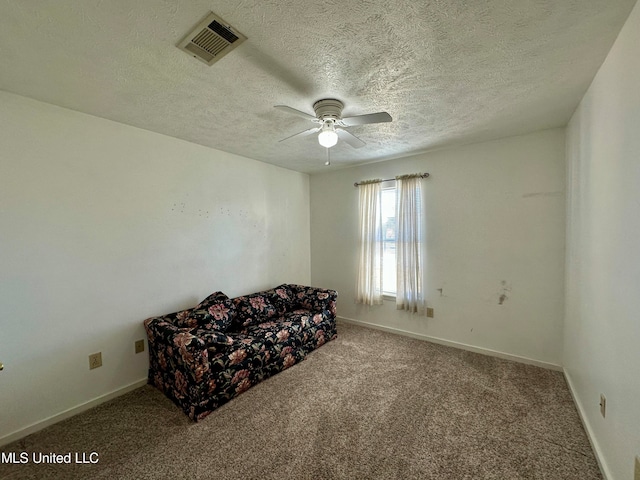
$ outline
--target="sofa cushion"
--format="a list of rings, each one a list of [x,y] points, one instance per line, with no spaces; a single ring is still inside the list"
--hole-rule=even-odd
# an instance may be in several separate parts
[[[233,301],[226,296],[223,292],[214,292],[203,300],[194,308],[181,313],[176,322],[176,326],[183,328],[191,328],[212,329],[221,332],[225,332],[231,325],[235,308]]]
[[[291,338],[299,335],[303,328],[301,324],[297,323],[281,321],[269,321],[247,327],[243,332],[253,337],[263,339],[266,345],[271,346],[277,344],[285,344]]]
[[[223,333],[229,330],[232,324],[235,310],[235,306],[232,300],[228,299],[209,304],[207,310],[198,310],[194,311],[194,315],[198,318],[199,326],[206,329],[207,328],[216,330]]]
[[[220,301],[227,300],[230,298],[227,295],[220,291],[212,293],[199,303],[194,309],[195,310],[202,309],[206,309],[210,306]]]
[[[175,319],[167,319],[172,325],[178,328],[185,329],[191,329],[197,327],[197,321],[192,314],[194,309],[189,309],[174,313]]]
[[[252,295],[237,297],[233,300],[235,311],[234,326],[239,329],[260,323],[277,315],[277,310],[272,302],[274,298],[269,292],[261,292]]]
[[[206,328],[198,328],[191,330],[191,334],[199,338],[203,341],[206,348],[217,350],[223,350],[234,343],[234,339],[224,333],[214,329]]]
[[[269,295],[271,302],[276,309],[278,316],[282,316],[287,312],[293,309],[295,300],[293,294],[293,293],[287,284],[283,284],[271,290],[267,291]]]
[[[331,314],[335,315],[335,305],[337,297],[337,292],[333,290],[304,286],[302,285],[288,284],[294,298],[294,308],[302,308],[317,311],[329,310]]]
[[[241,369],[261,369],[265,360],[264,353],[267,349],[264,339],[241,333],[234,333],[229,336],[231,343],[226,348],[222,348],[215,349],[209,348],[209,353],[210,367],[213,372],[225,372],[225,375],[231,375],[235,371]]]
[[[298,309],[288,313],[283,317],[287,321],[295,323],[300,323],[304,329],[309,328],[319,324],[328,318],[324,313],[321,313],[316,311],[312,311],[305,309]]]

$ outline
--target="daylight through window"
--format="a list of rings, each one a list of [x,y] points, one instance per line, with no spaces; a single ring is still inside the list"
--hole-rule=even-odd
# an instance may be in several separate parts
[[[383,186],[382,193],[382,215],[383,247],[383,294],[389,296],[396,296],[396,282],[397,278],[396,269],[396,190],[395,186]]]

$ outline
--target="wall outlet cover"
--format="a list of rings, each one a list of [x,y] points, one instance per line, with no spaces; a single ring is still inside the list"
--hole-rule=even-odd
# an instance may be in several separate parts
[[[606,398],[602,393],[600,396],[600,402],[599,404],[600,408],[600,412],[603,418],[606,416]]]
[[[428,307],[427,310],[427,317],[430,318],[434,318],[434,309],[430,307]]]
[[[102,366],[102,363],[101,352],[100,352],[93,354],[89,355],[89,367],[90,369],[94,369]]]
[[[144,341],[143,339],[136,341],[134,345],[136,354],[143,352],[145,348]]]

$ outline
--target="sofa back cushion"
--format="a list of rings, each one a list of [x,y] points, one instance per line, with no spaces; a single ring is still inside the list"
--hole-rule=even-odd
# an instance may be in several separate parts
[[[288,284],[283,284],[267,292],[270,296],[272,300],[271,300],[277,311],[278,316],[282,316],[286,313],[295,309],[295,299],[292,291]]]
[[[335,290],[326,289],[308,286],[289,284],[288,286],[292,292],[295,306],[294,309],[298,309],[300,308],[318,312],[325,310],[330,311],[334,316],[336,307],[337,293]]]
[[[226,332],[232,324],[235,307],[233,301],[226,296],[223,292],[214,292],[203,300],[194,308],[177,320],[176,326],[183,328],[189,328],[210,329],[222,332]]]
[[[230,298],[225,300],[220,300],[214,303],[209,304],[208,308],[206,309],[200,325],[206,329],[213,329],[221,332],[225,332],[232,326],[235,310],[235,306]],[[197,315],[201,312],[200,311],[193,312]]]
[[[235,312],[233,324],[236,328],[241,329],[249,326],[258,324],[277,315],[277,308],[273,303],[274,297],[267,291],[233,298],[233,303],[235,307]]]
[[[194,309],[195,310],[202,309],[206,309],[210,306],[220,301],[229,300],[229,297],[221,291],[217,291],[212,293],[199,303]]]

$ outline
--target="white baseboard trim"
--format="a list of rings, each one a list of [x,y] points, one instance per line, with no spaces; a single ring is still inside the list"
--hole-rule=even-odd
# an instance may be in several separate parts
[[[499,358],[536,366],[547,369],[557,371],[563,371],[562,366],[555,364],[497,351],[483,348],[435,337],[425,335],[391,327],[371,323],[345,317],[339,316],[337,318],[346,322],[361,325],[367,327],[414,338],[456,348]]]
[[[6,445],[68,418],[69,418],[105,402],[129,392],[147,384],[147,377],[142,380],[137,381],[126,386],[105,394],[86,402],[34,423],[26,427],[11,433],[0,438],[0,446]]]
[[[612,477],[607,466],[602,457],[602,454],[586,416],[582,405],[577,396],[571,378],[566,369],[562,369],[570,392],[582,423],[593,451],[604,480],[610,480]]]

